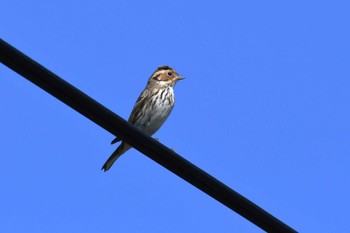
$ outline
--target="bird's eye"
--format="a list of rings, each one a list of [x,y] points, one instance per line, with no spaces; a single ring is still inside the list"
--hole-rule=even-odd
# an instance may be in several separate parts
[[[171,77],[172,73],[170,70],[167,74],[168,74],[169,77],[170,75]]]

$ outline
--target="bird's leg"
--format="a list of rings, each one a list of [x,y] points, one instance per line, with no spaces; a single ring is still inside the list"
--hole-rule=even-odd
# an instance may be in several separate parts
[[[152,138],[155,140],[159,142],[160,141],[159,138]],[[175,152],[176,151],[172,148],[168,148],[170,149]]]

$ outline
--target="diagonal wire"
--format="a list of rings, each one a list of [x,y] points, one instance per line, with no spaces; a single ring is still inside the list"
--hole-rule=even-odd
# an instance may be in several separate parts
[[[246,198],[183,158],[175,152],[143,133],[123,119],[67,82],[56,75],[1,39],[0,40],[0,61],[8,67],[77,111],[106,130],[120,138],[156,162],[185,180],[253,223],[265,231],[279,233],[298,232],[293,229],[258,206]]]

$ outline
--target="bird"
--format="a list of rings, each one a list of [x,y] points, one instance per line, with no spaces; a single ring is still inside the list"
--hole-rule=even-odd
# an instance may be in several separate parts
[[[128,122],[136,127],[146,134],[150,136],[157,132],[166,120],[172,111],[175,103],[174,89],[173,89],[177,82],[184,79],[184,78],[173,69],[166,65],[158,67],[149,78],[146,86],[138,98],[129,117]],[[117,159],[132,147],[123,141],[121,143],[104,164],[101,170],[108,171]],[[117,137],[110,144],[118,143],[121,139]]]

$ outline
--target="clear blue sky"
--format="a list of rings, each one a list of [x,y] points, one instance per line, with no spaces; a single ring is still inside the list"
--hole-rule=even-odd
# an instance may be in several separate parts
[[[237,3],[226,1],[212,3],[180,1],[63,1],[2,1],[0,34],[2,38],[126,119],[154,68],[164,64],[170,65],[187,78],[175,87],[176,105],[170,118],[155,136],[163,143],[228,185],[292,227],[302,232],[349,232],[350,164],[350,91],[349,3],[317,1],[272,2],[252,1]],[[0,69],[1,132],[0,151],[0,232],[106,232],[262,232],[259,228],[195,188],[135,150],[129,150],[106,174],[99,169],[115,148],[109,144],[113,136],[1,64]]]

